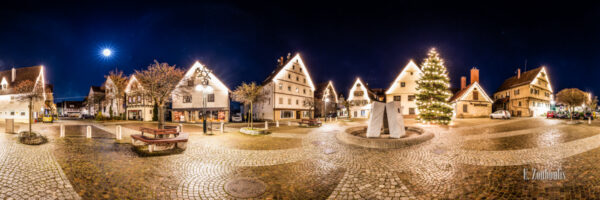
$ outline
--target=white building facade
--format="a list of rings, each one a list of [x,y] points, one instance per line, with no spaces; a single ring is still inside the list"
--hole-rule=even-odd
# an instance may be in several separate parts
[[[147,97],[143,91],[144,89],[137,79],[133,74],[129,80],[127,85],[125,89],[126,99],[126,107],[125,112],[127,120],[152,121],[154,114],[154,102],[151,98]]]
[[[357,78],[349,92],[348,100],[350,103],[350,118],[363,118],[365,119],[369,117],[371,110],[371,104],[374,99],[372,96],[372,93],[363,82],[360,78]]]
[[[315,108],[314,97],[315,87],[306,66],[298,53],[291,58],[288,54],[287,62],[282,59],[278,60],[278,67],[263,83],[262,91],[266,100],[255,103],[253,110],[253,116],[258,119],[277,121],[282,120],[293,120],[308,119],[313,117]]]
[[[210,79],[208,83],[208,87],[203,87],[202,80],[198,79],[199,70],[203,70],[205,66],[197,62],[186,72],[186,73],[175,89],[172,93],[172,99],[171,120],[175,122],[201,122],[206,115],[208,121],[216,121],[229,122],[230,103],[230,99],[229,95],[230,91],[226,85],[222,82],[211,72],[209,75]]]
[[[13,119],[17,122],[28,122],[29,114],[28,110],[29,102],[28,100],[20,98],[23,94],[18,92],[16,88],[19,84],[25,81],[32,81],[35,85],[35,90],[40,89],[37,87],[42,87],[41,91],[44,91],[42,97],[43,98],[38,98],[33,101],[32,115],[33,119],[39,118],[44,114],[53,114],[48,112],[53,112],[48,105],[52,104],[53,98],[52,92],[46,86],[44,70],[44,66],[32,66],[34,67],[13,68],[10,70],[0,71],[0,120],[4,121],[6,119]]]
[[[389,89],[385,93],[387,102],[399,102],[401,109],[401,114],[404,115],[413,116],[419,114],[416,102],[417,86],[417,82],[423,74],[422,70],[411,60],[402,70],[391,85]]]

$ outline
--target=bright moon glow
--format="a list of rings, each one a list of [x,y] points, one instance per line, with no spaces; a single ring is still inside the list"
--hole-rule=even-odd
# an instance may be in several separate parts
[[[110,49],[104,49],[102,52],[102,54],[106,57],[111,56],[112,52]]]

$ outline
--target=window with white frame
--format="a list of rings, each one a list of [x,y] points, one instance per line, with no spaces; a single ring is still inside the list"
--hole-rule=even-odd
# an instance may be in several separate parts
[[[288,110],[283,110],[285,111],[281,111],[281,113],[280,118],[285,119],[292,118],[293,116],[293,112]]]

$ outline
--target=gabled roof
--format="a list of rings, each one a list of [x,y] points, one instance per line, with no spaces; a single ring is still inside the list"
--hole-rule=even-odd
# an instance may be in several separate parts
[[[103,93],[105,92],[104,87],[100,86],[91,86],[91,91],[93,91],[95,93]]]
[[[24,81],[28,80],[36,84],[38,79],[43,72],[43,66],[39,65],[39,66],[24,67],[20,68],[15,68],[15,80],[13,81],[12,73],[12,69],[7,70],[3,71],[0,71],[0,81],[2,82],[6,81],[6,82],[8,86],[8,90],[1,93],[4,94],[16,94],[16,91],[13,90],[15,86]]]
[[[206,67],[199,62],[197,60],[191,67],[184,75],[183,77],[177,85],[176,88],[177,88],[183,85],[186,80],[194,75],[197,69],[201,70],[205,68]],[[214,73],[210,72],[209,74],[210,80],[210,82],[215,83],[215,85],[216,85],[229,92],[231,92],[228,87],[215,76]]]
[[[452,103],[458,101],[463,100],[464,97],[468,94],[475,88],[477,88],[480,93],[488,102],[493,103],[492,99],[491,99],[480,85],[478,82],[473,82],[475,83],[470,84],[465,88],[457,92],[450,98],[448,102]]]
[[[374,100],[376,100],[376,94],[359,78],[357,78],[355,82],[353,84],[349,94],[348,101],[351,101],[354,97],[354,91],[358,89],[362,90],[367,96],[368,97],[368,101],[369,103]],[[361,87],[362,88],[356,88],[357,83],[360,83]],[[384,90],[382,89],[381,89],[382,91]]]
[[[523,85],[530,84],[544,68],[545,67],[539,67],[534,69],[521,73],[520,78],[516,75],[509,78],[505,80],[496,92],[498,92],[516,87]]]
[[[299,53],[298,52],[295,56],[290,59],[284,64],[279,65],[263,82],[262,85],[265,85],[277,78],[277,77],[282,76],[283,69],[287,68],[293,65],[295,63],[293,62],[298,62],[306,78],[309,85],[313,91],[316,90],[316,89],[311,78],[305,65],[302,59],[301,58]]]
[[[129,93],[131,89],[131,85],[135,82],[138,82],[137,77],[136,79],[135,75],[131,75],[131,76],[128,81],[127,85],[125,89],[125,93]],[[139,83],[139,87],[143,90],[143,86],[140,84]]]
[[[333,86],[332,81],[328,81],[328,82],[321,83],[317,85],[317,89],[316,89],[314,94],[316,99],[321,99],[325,96],[323,96],[327,88],[330,87],[332,88],[333,94],[330,95],[333,95],[335,98],[335,102],[338,103],[338,94]]]
[[[417,73],[422,73],[422,71],[418,65],[413,62],[415,61],[411,60],[410,60],[408,64],[404,67],[396,78],[392,83],[390,87],[385,91],[386,94],[390,94],[398,85],[402,76],[408,68],[409,69],[416,69],[417,71]]]

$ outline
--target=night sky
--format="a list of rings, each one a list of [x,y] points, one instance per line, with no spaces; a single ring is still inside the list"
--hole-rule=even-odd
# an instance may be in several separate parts
[[[387,88],[410,59],[414,59],[420,66],[429,48],[436,47],[446,62],[453,87],[459,87],[460,76],[467,75],[470,67],[480,68],[480,82],[490,96],[506,78],[514,75],[518,67],[530,69],[543,65],[547,68],[555,93],[560,89],[574,87],[597,94],[600,85],[595,82],[600,71],[598,63],[600,32],[600,8],[596,5],[575,5],[539,3],[471,4],[426,4],[414,2],[378,3],[374,1],[363,1],[356,5],[350,1],[325,3],[321,2],[293,1],[286,3],[272,3],[253,1],[242,3],[177,3],[117,2],[101,1],[94,4],[77,2],[51,3],[22,2],[18,5],[14,4],[0,3],[0,70],[43,64],[47,69],[47,79],[54,87],[56,101],[81,99],[87,94],[91,85],[100,85],[109,71],[118,68],[128,74],[148,66],[154,59],[176,65],[186,70],[197,60],[206,65],[232,90],[243,81],[262,82],[276,66],[276,59],[290,52],[301,54],[315,83],[333,80],[336,88],[346,96],[351,84],[358,75],[373,88]],[[99,53],[104,46],[115,50],[114,56],[109,59],[102,58]]]

